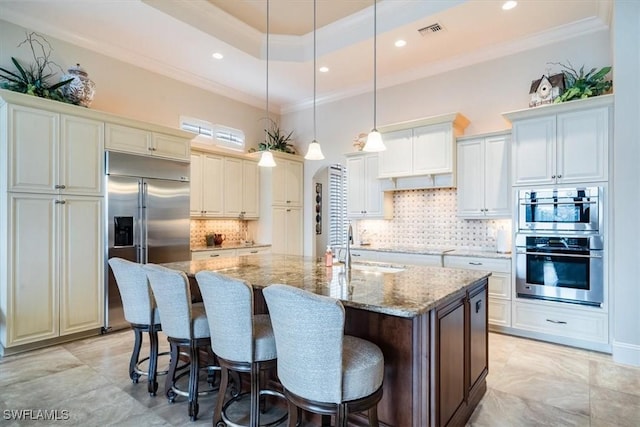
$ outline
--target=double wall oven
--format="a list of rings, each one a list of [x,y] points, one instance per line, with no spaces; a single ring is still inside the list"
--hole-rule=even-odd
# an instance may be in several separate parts
[[[603,227],[603,187],[574,187],[572,188],[549,188],[537,190],[520,190],[518,194],[518,229],[515,241],[516,251],[516,288],[518,297],[540,299],[595,306],[600,307],[604,300],[604,245],[602,233]]]

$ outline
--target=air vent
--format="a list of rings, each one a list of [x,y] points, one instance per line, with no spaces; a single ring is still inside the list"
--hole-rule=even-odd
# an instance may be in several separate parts
[[[444,27],[440,24],[439,23],[435,23],[424,27],[420,29],[418,29],[418,31],[422,36],[426,36],[445,31]]]

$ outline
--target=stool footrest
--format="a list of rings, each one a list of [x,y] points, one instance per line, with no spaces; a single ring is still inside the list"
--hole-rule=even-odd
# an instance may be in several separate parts
[[[230,405],[240,400],[244,397],[250,395],[250,392],[244,392],[228,400],[223,406],[221,416],[223,421],[227,427],[249,427],[246,425],[236,424],[230,420],[226,414],[226,412]],[[268,389],[264,389],[259,391],[260,396],[265,395],[269,395],[277,397],[283,399],[286,403],[286,398],[283,393],[279,392],[275,390]],[[283,415],[279,418],[268,423],[260,424],[260,427],[273,427],[277,425],[282,423],[288,416],[288,412],[285,410]]]

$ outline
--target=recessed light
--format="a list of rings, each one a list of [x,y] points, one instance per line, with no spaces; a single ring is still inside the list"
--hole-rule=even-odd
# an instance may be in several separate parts
[[[216,59],[223,59],[224,57],[224,55],[218,52],[212,54],[212,57]]]
[[[400,39],[396,41],[395,41],[394,45],[397,47],[403,47],[408,43],[404,40]]]
[[[513,0],[508,0],[510,1],[506,1],[502,6],[502,9],[505,10],[510,10],[516,7],[517,5],[517,1]]]
[[[319,71],[323,73],[325,73],[329,71],[329,68],[325,66],[323,66],[319,68]]]

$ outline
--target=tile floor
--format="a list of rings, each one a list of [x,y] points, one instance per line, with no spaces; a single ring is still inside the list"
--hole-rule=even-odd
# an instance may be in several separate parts
[[[195,422],[189,422],[184,398],[171,405],[159,394],[156,398],[148,396],[145,380],[133,385],[128,376],[127,369],[133,335],[129,330],[87,339],[0,359],[0,426],[44,425],[119,426],[187,426],[210,425],[215,396],[200,398],[200,418]],[[614,364],[608,355],[492,333],[490,337],[490,370],[487,393],[469,421],[468,426],[512,427],[533,426],[588,426],[599,427],[622,426],[640,426],[640,369]],[[10,411],[19,409],[48,410],[68,411],[69,419],[55,422],[36,420],[12,420]]]

